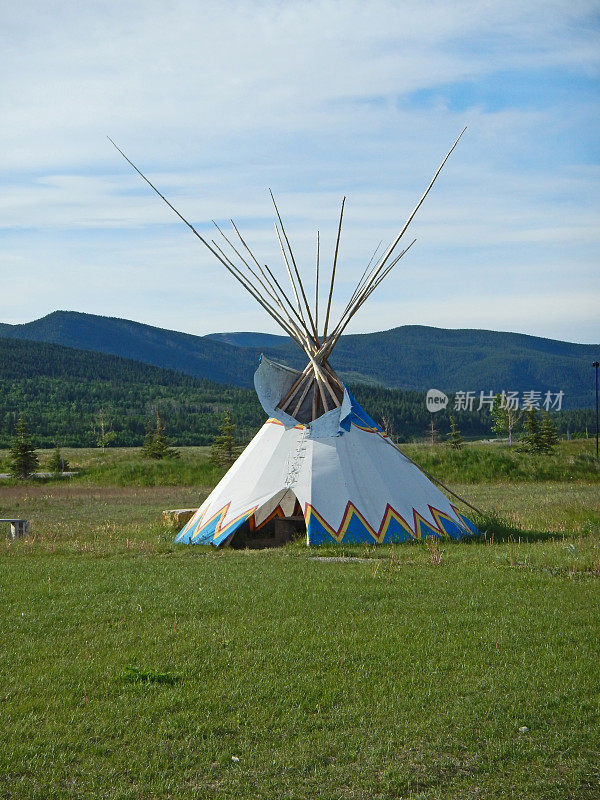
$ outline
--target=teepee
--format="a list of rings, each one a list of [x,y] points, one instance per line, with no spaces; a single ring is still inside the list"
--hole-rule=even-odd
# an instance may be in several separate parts
[[[128,162],[305,353],[308,361],[302,373],[262,357],[254,377],[256,392],[269,419],[177,536],[176,542],[222,545],[234,542],[241,535],[258,540],[273,519],[301,519],[306,528],[307,545],[335,542],[378,543],[430,536],[458,538],[478,531],[435,484],[433,479],[408,458],[366,413],[338,377],[329,362],[332,351],[352,318],[413,244],[400,248],[403,236],[463,133],[459,135],[397,236],[379,257],[374,253],[336,325],[330,323],[345,199],[341,208],[323,328],[319,324],[319,285],[320,253],[318,233],[315,278],[315,301],[312,309],[275,198],[271,195],[276,215],[275,229],[292,292],[289,297],[272,270],[258,261],[232,219],[233,240],[214,222],[223,244],[205,239],[117,147]]]

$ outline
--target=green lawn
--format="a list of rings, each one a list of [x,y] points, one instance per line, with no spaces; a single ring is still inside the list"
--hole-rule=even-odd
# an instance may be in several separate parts
[[[0,798],[27,798],[399,798],[449,800],[469,798],[597,799],[600,795],[600,494],[597,481],[527,483],[490,481],[453,487],[492,515],[487,540],[370,547],[334,547],[311,550],[297,543],[276,551],[232,551],[172,545],[173,533],[161,527],[161,509],[196,506],[208,490],[190,486],[118,486],[57,482],[0,486],[0,516],[21,512],[33,521],[28,540],[3,544],[0,575]]]

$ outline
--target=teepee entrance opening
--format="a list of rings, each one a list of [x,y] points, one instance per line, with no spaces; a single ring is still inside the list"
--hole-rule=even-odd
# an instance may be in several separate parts
[[[264,512],[252,516],[239,528],[234,533],[229,543],[231,547],[239,549],[258,549],[278,547],[300,537],[306,538],[307,529],[306,524],[299,501],[289,489],[285,496],[265,518]]]

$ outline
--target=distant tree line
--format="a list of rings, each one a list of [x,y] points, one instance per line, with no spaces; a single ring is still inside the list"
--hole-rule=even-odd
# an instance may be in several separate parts
[[[239,445],[249,441],[266,419],[254,390],[219,384],[130,360],[101,354],[64,348],[57,349],[45,344],[12,339],[7,347],[0,346],[0,447],[7,448],[17,432],[20,414],[26,420],[33,446],[48,448],[57,446],[142,446],[156,424],[158,412],[172,446],[211,445],[222,432],[223,414],[229,411]],[[429,438],[432,416],[426,407],[424,393],[357,384],[350,389],[372,417],[394,438],[401,442]],[[441,439],[451,433],[451,416],[461,436],[475,438],[493,435],[492,426],[496,424],[488,409],[455,412],[452,395],[447,408],[435,414],[435,427]],[[561,435],[581,436],[593,432],[594,414],[592,409],[552,412],[551,417]],[[523,422],[519,420],[514,422],[517,433]]]
[[[485,407],[478,411],[454,411],[454,395],[449,395],[448,407],[433,414],[426,408],[424,392],[397,390],[374,386],[356,385],[350,389],[373,419],[381,425],[388,434],[399,441],[431,440],[433,423],[433,439],[437,440],[452,434],[452,419],[462,435],[473,438],[498,436],[509,439],[509,426],[497,423],[498,416],[494,416],[494,408]],[[594,409],[568,409],[548,414],[560,435],[569,436],[579,436],[592,435],[595,423]],[[504,415],[510,417],[510,435],[520,436],[523,431],[524,418],[522,413],[516,414],[509,411]]]

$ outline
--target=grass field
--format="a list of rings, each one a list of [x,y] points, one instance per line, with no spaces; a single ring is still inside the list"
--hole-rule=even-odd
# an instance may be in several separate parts
[[[424,542],[375,548],[362,546],[309,549],[298,543],[273,551],[232,551],[173,545],[173,533],[161,526],[161,509],[197,506],[209,488],[196,485],[129,485],[134,478],[123,479],[135,457],[131,452],[115,453],[101,465],[93,452],[79,454],[85,471],[76,481],[0,485],[0,516],[22,513],[33,521],[28,540],[4,543],[0,565],[0,798],[410,798],[416,800],[479,798],[600,798],[600,492],[596,474],[565,480],[482,479],[452,486],[489,514],[487,539],[468,542]],[[153,471],[144,480],[169,484],[175,473]],[[197,469],[191,452],[188,465],[168,469]]]
[[[532,455],[522,451],[517,445],[509,446],[504,441],[469,442],[458,452],[441,443],[433,447],[427,444],[401,444],[402,450],[425,469],[446,482],[475,484],[500,481],[512,483],[548,481],[600,483],[600,466],[595,458],[594,442],[590,439],[574,439],[561,442],[554,455]],[[99,448],[64,448],[62,452],[71,467],[79,472],[72,482],[94,485],[147,486],[159,485],[188,486],[214,485],[224,472],[210,463],[210,447],[183,447],[178,449],[180,458],[157,461],[142,458],[140,448],[107,448],[104,454]],[[41,471],[47,470],[53,450],[37,450]],[[9,469],[8,450],[0,450],[0,473],[7,473]]]

